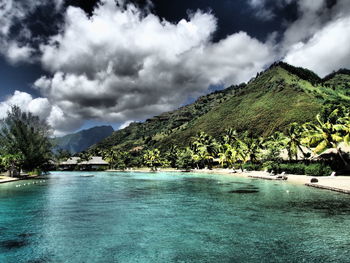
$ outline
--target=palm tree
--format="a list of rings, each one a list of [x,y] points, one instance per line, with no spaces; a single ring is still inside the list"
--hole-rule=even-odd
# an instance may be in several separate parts
[[[251,135],[249,134],[245,134],[242,141],[241,140],[241,144],[245,144],[245,148],[246,154],[251,162],[255,164],[258,160],[258,156],[263,148],[264,142],[263,138],[259,137],[260,138],[255,138]]]
[[[177,160],[176,161],[176,167],[182,169],[189,170],[192,168],[193,168],[195,162],[194,158],[194,154],[192,150],[188,147],[187,146],[184,150],[180,151],[179,151]]]
[[[244,165],[249,159],[249,151],[246,144],[242,141],[240,140],[236,143],[235,147],[236,155],[236,162],[238,162],[240,167],[243,173],[244,169]]]
[[[284,134],[280,132],[276,132],[273,134],[264,141],[264,143],[263,148],[267,149],[267,153],[265,158],[268,160],[274,161],[278,161],[280,158],[280,154],[282,149],[285,147],[286,143],[286,138]]]
[[[213,159],[216,157],[219,149],[219,145],[213,137],[203,132],[201,132],[201,134],[200,132],[193,143],[192,142],[191,149],[193,150],[194,154],[194,159],[197,159],[199,164],[202,166],[206,164],[210,167],[212,166]]]
[[[167,160],[172,168],[175,168],[176,166],[176,162],[178,158],[179,154],[179,151],[176,145],[172,145],[169,150],[166,154]]]
[[[344,116],[340,118],[334,118],[339,115],[339,110],[335,109],[327,116],[321,116],[319,113],[316,117],[316,123],[308,123],[304,125],[307,135],[304,141],[311,147],[314,147],[314,151],[316,154],[320,154],[329,148],[333,148],[336,149],[337,153],[345,165],[345,167],[349,165],[345,158],[344,154],[339,146],[341,142],[349,143],[349,126],[348,117]]]
[[[117,165],[118,160],[120,156],[120,152],[114,147],[104,152],[103,153],[102,155],[104,159],[108,162],[111,169],[115,169]]]
[[[347,145],[350,145],[350,110],[348,110],[344,115],[344,116],[338,119],[338,124],[340,124],[340,131],[343,138],[343,142]]]
[[[232,145],[237,142],[237,141],[239,137],[237,131],[231,128],[226,130],[224,135],[223,138],[223,142],[228,144]]]
[[[218,154],[220,162],[220,163],[222,167],[227,166],[228,168],[232,168],[233,164],[236,162],[237,152],[234,147],[233,147],[229,144],[224,144],[220,147],[221,149],[220,153]]]
[[[161,164],[160,155],[160,151],[157,149],[153,149],[155,150],[147,150],[143,157],[144,158],[144,162],[147,166],[147,167],[151,168],[152,171],[156,171],[156,168],[160,166]]]
[[[298,158],[298,151],[300,151],[303,155],[305,158],[305,154],[302,148],[302,143],[304,136],[304,131],[302,127],[297,123],[293,123],[291,124],[290,124],[286,131],[286,148],[288,152],[289,159],[291,160],[295,159],[296,161]]]

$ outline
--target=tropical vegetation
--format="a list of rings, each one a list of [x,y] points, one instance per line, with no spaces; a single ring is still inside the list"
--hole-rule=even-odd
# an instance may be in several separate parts
[[[279,61],[247,83],[238,85],[200,97],[197,101],[172,112],[168,112],[139,123],[133,123],[128,127],[114,132],[108,137],[84,151],[75,154],[81,161],[88,160],[93,156],[102,156],[110,165],[110,169],[125,169],[129,167],[148,167],[152,170],[156,170],[160,167],[169,167],[186,170],[218,167],[222,168],[246,170],[267,170],[276,173],[283,171],[297,173],[315,175],[329,174],[332,170],[340,171],[349,169],[349,153],[343,148],[350,144],[350,96],[349,92],[350,74],[348,70],[342,70],[333,73],[322,79],[312,72],[306,69],[294,67]],[[0,136],[1,144],[0,150],[2,170],[22,170],[30,171],[38,168],[43,169],[50,159],[60,162],[72,156],[70,149],[54,149],[54,157],[51,156],[49,135],[51,130],[46,123],[35,116],[21,111],[18,107],[13,107],[1,124]],[[70,140],[79,133],[65,138]]]
[[[51,130],[48,124],[37,116],[35,116],[27,112],[23,112],[18,106],[12,106],[6,117],[0,122],[0,157],[2,168],[9,171],[11,176],[18,175],[21,170],[28,172],[36,170],[45,170],[48,165],[51,158],[51,144],[49,138]]]
[[[120,151],[115,147],[102,153],[113,169],[124,169],[128,167],[148,167],[155,171],[158,167],[169,167],[186,170],[218,167],[223,168],[246,170],[260,170],[264,169],[278,174],[283,171],[291,173],[313,175],[328,175],[334,170],[349,169],[349,155],[341,149],[350,146],[349,136],[350,128],[349,107],[329,105],[324,107],[323,111],[315,117],[314,121],[301,124],[293,122],[282,132],[276,132],[269,137],[256,136],[248,132],[238,132],[233,129],[227,129],[223,135],[216,138],[202,131],[193,137],[189,145],[184,147],[174,146],[165,151],[157,148],[139,148],[132,151]],[[328,150],[335,151],[337,155],[332,155],[329,160],[321,156]]]

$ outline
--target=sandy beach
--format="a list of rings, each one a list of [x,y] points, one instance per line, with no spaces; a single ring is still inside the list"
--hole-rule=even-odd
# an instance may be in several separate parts
[[[33,179],[37,177],[39,175],[35,175],[27,176],[29,175],[20,178],[4,176],[5,175],[0,175],[0,184],[5,183],[12,182],[16,181],[23,180]],[[22,174],[21,176],[23,176]]]
[[[314,187],[322,189],[329,190],[350,194],[350,176],[327,176],[317,177],[301,175],[285,174],[288,179],[283,182],[302,185]],[[278,180],[275,176],[269,176],[268,173],[261,171],[256,171],[240,173],[240,172],[236,173],[232,173],[232,171],[223,169],[216,169],[212,170],[200,170],[195,172],[203,173],[224,174],[228,174],[234,176],[241,176],[248,177],[252,176],[255,178],[267,179]],[[319,181],[316,183],[311,183],[311,178],[315,178]]]
[[[19,180],[18,178],[9,177],[5,176],[0,176],[0,184],[3,183],[11,182]]]

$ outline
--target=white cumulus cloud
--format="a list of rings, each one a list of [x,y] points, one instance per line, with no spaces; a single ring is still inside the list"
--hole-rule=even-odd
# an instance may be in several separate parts
[[[8,96],[5,101],[0,102],[0,118],[5,118],[8,112],[12,106],[17,106],[21,108],[22,110],[30,112],[37,116],[38,116],[43,119],[45,119],[50,115],[51,109],[52,108],[50,103],[49,103],[48,99],[44,98],[34,98],[29,94],[25,92],[18,91],[16,90],[13,95]]]
[[[350,34],[343,33],[350,29],[350,16],[349,18],[339,19],[329,24],[314,34],[310,40],[304,43],[303,42],[299,42],[292,47],[285,58],[285,61],[291,64],[304,67],[313,70],[322,76],[324,76],[339,68],[350,68]]]
[[[151,13],[149,8],[142,10],[122,0],[101,0],[89,16],[82,9],[71,6],[63,10],[63,0],[50,1],[8,0],[0,0],[0,52],[12,63],[30,60],[34,55],[39,57],[40,63],[48,73],[35,81],[34,86],[40,93],[41,98],[34,98],[29,94],[17,91],[0,104],[0,109],[3,114],[9,106],[16,104],[46,119],[55,130],[57,135],[69,132],[81,127],[85,120],[94,120],[106,122],[114,122],[126,126],[133,120],[138,121],[176,108],[190,97],[195,97],[207,92],[210,85],[221,85],[226,86],[246,81],[277,59],[281,58],[290,64],[310,68],[322,76],[341,67],[350,67],[349,29],[350,25],[350,6],[348,0],[340,0],[333,2],[322,0],[249,0],[250,8],[263,20],[275,19],[276,12],[292,4],[297,6],[298,18],[294,21],[285,22],[285,31],[271,34],[270,40],[263,42],[252,37],[245,32],[237,32],[217,42],[213,42],[212,37],[218,28],[216,16],[210,12],[197,11],[177,22],[169,22]],[[43,40],[37,39],[40,44],[38,49],[30,43],[18,39],[30,39],[32,34],[25,26],[17,39],[10,36],[14,25],[22,21],[42,5],[46,5],[53,2],[58,10],[62,10],[64,17],[57,34]]]
[[[242,32],[231,35],[217,43],[210,41],[217,28],[216,18],[212,14],[199,11],[191,14],[188,19],[182,19],[176,24],[161,19],[151,13],[142,11],[131,5],[124,7],[115,4],[114,0],[104,0],[94,11],[91,17],[78,8],[72,7],[67,8],[64,27],[61,33],[52,37],[48,44],[41,45],[42,63],[52,75],[44,76],[37,80],[35,84],[42,94],[65,113],[73,114],[83,119],[94,119],[124,123],[133,120],[141,120],[156,114],[176,108],[190,96],[196,96],[207,92],[209,85],[216,84],[228,85],[246,81],[275,59],[272,48],[268,43],[263,43]]]
[[[82,125],[83,121],[79,117],[72,114],[67,114],[62,111],[58,106],[54,105],[46,98],[38,97],[40,98],[33,98],[33,96],[25,92],[15,90],[13,94],[7,97],[4,101],[0,102],[0,120],[6,117],[8,112],[12,106],[16,106],[20,107],[23,111],[30,112],[35,115],[42,119],[47,120],[48,124],[52,127],[54,131],[54,135],[59,136],[78,128]]]
[[[301,13],[299,19],[292,23],[284,33],[284,40],[281,46],[282,51],[284,55],[284,61],[296,66],[304,67],[313,70],[322,77],[340,68],[350,68],[350,5],[348,0],[338,0],[331,8],[326,8],[327,1],[323,0],[318,1],[308,0],[304,1],[299,1],[299,9]]]

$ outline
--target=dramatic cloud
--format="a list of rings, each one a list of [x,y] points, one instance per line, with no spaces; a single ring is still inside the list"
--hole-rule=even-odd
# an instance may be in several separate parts
[[[337,0],[334,5],[329,6],[329,1],[322,0],[318,1],[308,0],[298,1],[300,14],[299,19],[292,23],[284,33],[284,39],[281,45],[282,52],[285,56],[284,60],[293,65],[305,67],[310,69],[323,76],[342,67],[350,67],[350,47],[349,43],[350,37],[349,31],[350,25],[350,6],[348,0]]]
[[[217,20],[213,13],[198,10],[179,22],[170,22],[160,18],[150,12],[152,3],[142,10],[122,0],[101,0],[90,15],[86,14],[82,9],[70,6],[64,7],[63,0],[49,1],[30,1],[0,0],[0,52],[13,64],[23,61],[31,62],[34,57],[48,73],[37,80],[33,85],[41,93],[41,98],[34,98],[29,94],[17,91],[5,101],[0,104],[0,109],[3,114],[10,105],[17,104],[27,110],[46,118],[55,130],[57,135],[66,133],[81,127],[85,120],[93,120],[118,123],[124,128],[133,120],[141,120],[176,108],[190,98],[208,92],[208,86],[215,85],[226,86],[246,81],[277,59],[282,59],[294,65],[310,68],[322,76],[341,67],[350,67],[349,29],[350,25],[350,6],[348,0],[329,1],[325,0],[248,0],[254,15],[263,21],[275,19],[279,11],[292,6],[297,7],[297,20],[284,22],[285,31],[271,33],[268,41],[262,42],[243,32],[237,32],[217,42],[212,42],[212,37],[217,30]],[[53,7],[55,13],[59,10],[63,13],[57,30],[45,37],[34,37],[30,28],[16,26],[44,5]]]
[[[314,34],[321,29],[324,24],[330,20],[327,18],[329,11],[326,7],[326,0],[320,0],[316,1],[312,0],[299,0],[298,2],[299,18],[291,24],[288,27],[284,33],[284,37],[282,45],[288,47],[300,41],[304,41],[310,38]]]
[[[271,20],[276,17],[276,13],[278,10],[286,5],[296,1],[297,0],[248,0],[248,3],[254,12],[254,15],[258,18],[264,21]]]
[[[62,135],[74,129],[78,128],[82,125],[83,121],[77,116],[64,114],[61,109],[54,105],[53,107],[47,98],[33,98],[29,93],[19,91],[15,91],[14,94],[6,98],[6,100],[0,103],[0,119],[5,118],[7,114],[11,107],[15,105],[20,107],[24,111],[28,111],[41,118],[47,120],[49,125],[51,125],[54,130],[54,135]]]
[[[204,93],[208,90],[209,85],[216,84],[229,85],[247,80],[275,59],[270,44],[262,43],[242,32],[229,36],[217,43],[211,43],[211,37],[217,27],[215,17],[211,14],[198,11],[190,15],[188,20],[183,19],[176,24],[163,20],[152,14],[143,12],[130,4],[125,9],[111,0],[104,0],[94,11],[90,18],[79,8],[69,7],[66,12],[65,23],[61,34],[52,37],[49,43],[41,46],[42,56],[42,63],[52,76],[44,76],[34,83],[43,96],[48,98],[53,105],[69,116],[73,114],[82,119],[94,119],[117,122],[126,122],[130,120],[140,120],[156,114],[176,108],[190,96],[194,97]],[[63,114],[59,119],[64,119]]]
[[[14,64],[21,61],[25,61],[28,62],[32,56],[34,49],[28,44],[32,37],[31,32],[23,22],[31,15],[40,7],[44,6],[49,7],[54,6],[54,10],[50,9],[50,12],[59,11],[63,5],[63,0],[44,0],[40,1],[24,0],[0,0],[0,54],[2,54],[8,59],[10,63]]]
[[[310,40],[304,43],[300,42],[294,45],[290,50],[285,58],[285,61],[291,64],[304,67],[315,71],[322,76],[324,76],[337,69],[342,68],[350,68],[350,49],[349,45],[350,41],[350,34],[343,34],[350,29],[350,16],[349,18],[339,19],[330,23],[321,30],[314,34]],[[334,41],[330,41],[331,38]]]
[[[6,117],[6,114],[9,109],[14,105],[18,106],[23,110],[31,112],[36,115],[44,119],[46,119],[49,115],[51,111],[51,106],[49,102],[46,98],[39,98],[33,99],[33,97],[29,94],[24,92],[16,91],[15,91],[13,95],[9,96],[6,100],[0,103],[0,118],[2,118]]]
[[[15,64],[21,61],[27,61],[31,56],[34,51],[35,50],[31,47],[26,45],[22,46],[19,46],[18,43],[14,42],[10,42],[9,44],[8,42],[6,54],[9,61],[13,64]]]

